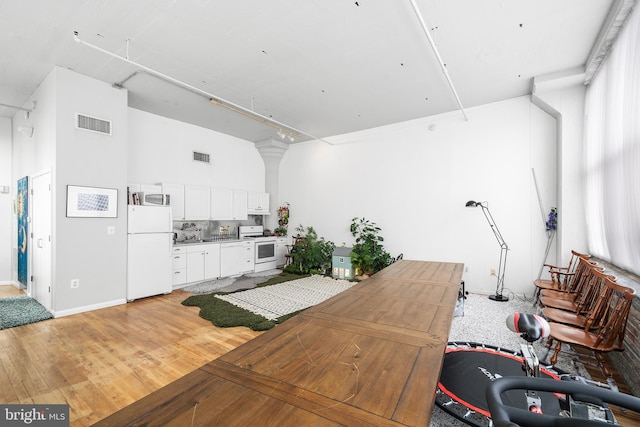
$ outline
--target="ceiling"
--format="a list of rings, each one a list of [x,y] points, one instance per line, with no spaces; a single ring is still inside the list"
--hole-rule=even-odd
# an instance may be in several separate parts
[[[614,0],[414,0],[226,0],[88,0],[0,0],[0,103],[31,109],[28,99],[55,65],[128,89],[129,106],[253,141],[275,138],[279,125],[269,126],[208,102],[212,96],[302,132],[294,142],[326,137],[456,110],[459,106],[412,5],[416,4],[464,109],[531,93],[532,77],[584,66]],[[12,117],[20,110],[0,105],[0,117]],[[82,42],[104,49],[106,53],[74,40],[74,30]],[[151,69],[144,71],[135,63]]]

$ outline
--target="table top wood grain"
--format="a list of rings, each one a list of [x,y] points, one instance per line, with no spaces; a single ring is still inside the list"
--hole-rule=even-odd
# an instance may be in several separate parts
[[[455,263],[401,260],[341,293],[303,312],[184,377],[97,423],[102,426],[156,425],[205,426],[244,426],[248,425],[277,426],[324,425],[428,426],[462,276],[463,264]]]

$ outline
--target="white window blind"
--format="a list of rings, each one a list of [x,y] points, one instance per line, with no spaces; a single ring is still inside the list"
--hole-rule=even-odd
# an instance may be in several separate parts
[[[585,117],[585,186],[586,214],[589,251],[593,255],[636,274],[640,273],[640,8],[636,8],[628,18],[608,56],[587,89]]]

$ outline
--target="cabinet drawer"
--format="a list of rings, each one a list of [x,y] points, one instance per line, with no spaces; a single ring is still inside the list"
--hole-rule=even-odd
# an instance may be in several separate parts
[[[175,252],[172,256],[172,269],[175,270],[182,269],[186,268],[186,254],[175,254]]]
[[[179,269],[173,270],[172,275],[172,282],[173,286],[182,285],[187,283],[186,280],[186,268],[181,268],[183,269]]]
[[[174,246],[172,249],[172,254],[176,255],[177,254],[183,254],[187,252],[187,247],[185,246]]]

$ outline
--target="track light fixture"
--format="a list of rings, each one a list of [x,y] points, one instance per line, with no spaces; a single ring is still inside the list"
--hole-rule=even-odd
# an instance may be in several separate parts
[[[282,129],[279,129],[276,133],[283,141],[285,140],[289,140],[289,142],[293,142],[295,141],[295,137],[294,134]]]
[[[333,144],[326,140],[282,123],[236,104],[232,102],[216,96],[196,87],[131,60],[130,61],[128,53],[129,43],[127,39],[127,56],[123,57],[107,50],[82,40],[79,36],[78,32],[74,31],[73,39],[78,43],[103,53],[134,66],[152,75],[165,81],[207,98],[211,104],[217,105],[256,121],[271,127],[282,130],[288,135],[288,138],[292,143],[296,137],[302,135],[333,145]]]

